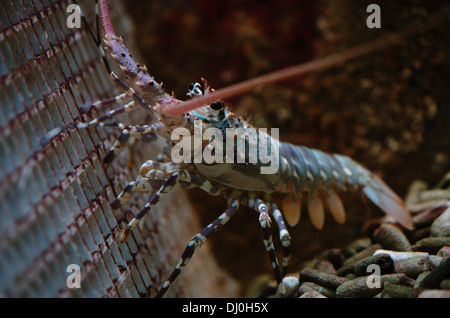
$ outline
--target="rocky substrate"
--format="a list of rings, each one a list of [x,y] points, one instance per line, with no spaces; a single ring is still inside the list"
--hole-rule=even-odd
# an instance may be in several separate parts
[[[284,278],[284,283],[288,297],[313,298],[366,298],[370,297],[393,298],[450,298],[450,211],[449,190],[435,189],[424,194],[432,194],[432,201],[417,200],[417,193],[410,192],[407,201],[413,214],[414,230],[406,230],[392,223],[386,222],[375,222],[367,228],[367,237],[361,238],[342,248],[335,248],[326,250],[303,266],[299,274],[291,274]],[[272,297],[280,296],[280,291],[276,289],[276,284],[272,281],[262,285],[266,286],[260,289],[259,296]],[[416,192],[417,186],[413,185],[412,189]],[[425,193],[420,188],[420,193]]]

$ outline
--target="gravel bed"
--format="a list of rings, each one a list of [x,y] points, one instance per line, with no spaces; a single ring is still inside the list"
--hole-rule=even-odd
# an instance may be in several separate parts
[[[414,183],[406,199],[407,206],[413,213],[414,230],[407,230],[387,221],[374,223],[368,228],[367,235],[342,248],[327,249],[307,263],[298,273],[289,274],[284,280],[288,297],[313,298],[450,298],[450,191],[445,180],[446,190],[438,186],[431,190],[425,190]],[[280,292],[276,287],[275,282],[271,280],[261,287],[258,296],[269,297],[280,297]]]

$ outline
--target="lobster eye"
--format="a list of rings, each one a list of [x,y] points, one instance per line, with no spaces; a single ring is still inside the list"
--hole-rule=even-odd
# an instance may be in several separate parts
[[[224,104],[224,103],[220,101],[216,101],[214,102],[209,106],[214,110],[221,110],[223,108]]]
[[[201,96],[204,94],[204,90],[201,84],[196,82],[191,82],[189,85],[187,95],[191,97],[197,96]]]

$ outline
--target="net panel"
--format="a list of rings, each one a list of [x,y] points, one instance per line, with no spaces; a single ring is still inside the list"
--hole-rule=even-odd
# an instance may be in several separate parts
[[[149,146],[137,147],[118,160],[106,170],[100,161],[119,133],[105,129],[69,130],[43,145],[42,138],[51,129],[95,117],[102,112],[95,110],[86,116],[80,111],[82,107],[100,99],[110,98],[121,92],[108,77],[95,46],[86,29],[68,28],[66,24],[68,1],[15,0],[0,2],[0,266],[0,295],[4,297],[139,297],[153,295],[175,265],[188,239],[201,228],[183,192],[169,194],[133,233],[127,244],[119,244],[116,237],[121,225],[140,209],[149,197],[139,195],[123,210],[113,211],[110,204],[128,181],[136,177],[139,165],[159,151]],[[237,288],[231,278],[220,270],[206,247],[199,250],[190,264],[168,292],[167,296],[190,297],[219,297],[236,295]],[[132,25],[124,15],[120,1],[109,1],[117,34],[132,35]],[[67,280],[73,272],[66,269],[71,264],[79,265],[81,275],[81,288],[68,288]],[[79,1],[84,13],[92,22],[95,16],[93,1]]]

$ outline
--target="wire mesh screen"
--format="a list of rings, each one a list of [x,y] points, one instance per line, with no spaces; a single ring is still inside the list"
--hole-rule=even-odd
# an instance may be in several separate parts
[[[118,136],[118,132],[104,129],[76,130],[70,129],[43,145],[42,138],[51,129],[98,116],[97,109],[83,115],[82,107],[100,99],[111,98],[120,92],[106,74],[96,47],[86,28],[68,28],[66,24],[68,1],[34,0],[0,1],[0,260],[0,297],[129,297],[152,296],[166,278],[177,262],[181,252],[190,237],[200,230],[200,226],[183,193],[174,193],[167,196],[123,245],[116,238],[121,225],[142,207],[149,198],[138,194],[123,210],[113,211],[110,204],[128,181],[135,178],[140,164],[158,151],[145,145],[145,152],[139,147],[125,154],[108,169],[104,168],[101,159]],[[194,259],[169,291],[168,296],[232,296],[236,294],[236,285],[217,265],[205,246],[197,252]],[[125,36],[128,45],[131,40],[132,26],[124,15],[120,1],[109,1],[117,33]],[[69,288],[67,283],[72,271],[67,271],[70,264],[80,266],[81,288]],[[90,21],[94,20],[94,1],[80,1],[81,8]]]

